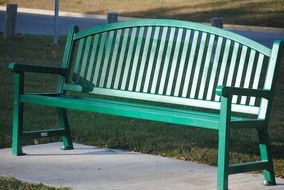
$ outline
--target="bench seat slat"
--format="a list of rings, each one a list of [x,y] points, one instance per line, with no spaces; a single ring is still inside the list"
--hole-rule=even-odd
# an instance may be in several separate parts
[[[167,103],[171,102],[172,104],[185,105],[189,105],[193,107],[197,107],[204,108],[220,110],[220,102],[216,102],[203,100],[176,97],[163,95],[151,94],[136,92],[117,90],[100,88],[92,87],[83,87],[79,85],[69,84],[64,84],[64,90],[74,91],[79,92],[85,92],[102,95],[112,96],[126,98],[131,98],[135,97],[135,99],[136,99],[159,102],[163,103]],[[242,111],[242,113],[245,113],[257,115],[259,111],[259,107],[243,105],[233,104],[232,107],[232,111],[239,112],[237,111]]]
[[[78,110],[95,112],[115,115],[122,116],[159,121],[177,124],[187,125],[204,128],[214,129],[218,129],[219,125],[220,115],[218,114],[195,111],[173,108],[159,106],[145,105],[134,103],[125,102],[112,100],[99,99],[89,98],[76,97],[64,96],[54,96],[34,95],[21,95],[21,102],[54,107]],[[233,121],[240,121],[244,119],[247,120],[247,118],[233,117]]]

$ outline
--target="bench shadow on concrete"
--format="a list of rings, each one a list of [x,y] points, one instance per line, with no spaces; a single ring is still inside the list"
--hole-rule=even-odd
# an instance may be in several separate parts
[[[32,151],[24,151],[25,153],[24,157],[25,156],[67,156],[84,155],[95,155],[93,156],[100,155],[117,155],[121,154],[126,155],[136,155],[139,153],[135,152],[130,152],[125,150],[121,150],[104,148],[76,148],[72,150],[61,150],[60,152],[57,152],[57,150],[53,151],[56,153],[32,153]],[[81,151],[77,153],[74,153],[73,154],[74,150],[79,151]],[[69,153],[67,152],[69,151]],[[84,152],[85,151],[87,152]]]

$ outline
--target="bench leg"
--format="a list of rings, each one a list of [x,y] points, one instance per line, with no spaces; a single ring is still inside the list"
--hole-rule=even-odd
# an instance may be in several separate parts
[[[73,149],[73,145],[70,131],[69,124],[67,116],[66,109],[58,108],[57,108],[59,123],[59,127],[65,130],[65,134],[63,137],[62,135],[63,145],[62,149],[65,150]]]
[[[219,134],[218,153],[218,162],[217,167],[218,165],[217,178],[217,189],[220,190],[227,190],[228,188],[228,184],[229,170],[228,172],[229,166],[229,135],[230,137],[229,130],[227,129],[223,130],[219,129]]]
[[[23,127],[23,105],[21,104],[18,105],[14,104],[13,119],[13,129],[12,146],[12,154],[17,156],[24,155],[24,154],[22,151],[22,145]]]
[[[264,180],[263,184],[266,185],[276,185],[274,170],[272,157],[271,154],[268,130],[266,126],[265,128],[257,129],[259,138],[259,146],[260,150],[261,160],[268,161],[268,168],[265,170],[263,170]]]
[[[229,168],[229,152],[230,132],[230,128],[231,108],[231,97],[221,97],[221,101],[220,122],[220,126],[218,132],[218,159],[217,168],[218,166],[217,173],[217,190],[228,190],[228,186]]]
[[[21,155],[25,155],[24,154],[22,151],[23,122],[23,105],[20,101],[20,94],[22,94],[24,89],[23,84],[24,76],[25,75],[21,74],[16,73],[14,79],[14,86],[13,113],[13,118],[12,145],[12,154],[17,156]]]

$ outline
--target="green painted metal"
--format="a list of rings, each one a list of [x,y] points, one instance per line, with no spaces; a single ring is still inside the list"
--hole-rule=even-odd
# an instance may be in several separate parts
[[[98,57],[96,61],[96,64],[94,72],[93,80],[93,84],[96,85],[97,85],[97,83],[99,79],[99,72],[102,65],[103,53],[105,49],[105,45],[107,36],[107,33],[105,32],[101,35],[101,39],[99,48]]]
[[[231,86],[233,81],[232,82],[233,78],[234,73],[237,60],[238,53],[240,44],[238,43],[234,43],[234,46],[232,55],[230,64],[228,76],[226,86]]]
[[[256,69],[254,78],[253,83],[252,89],[253,87],[253,89],[257,89],[258,87],[261,74],[260,75],[261,71],[264,58],[264,55],[262,54],[260,54],[258,58],[257,66]],[[255,97],[251,97],[250,100],[249,106],[250,105],[254,105],[255,103],[255,99],[256,101]]]
[[[17,73],[28,72],[42,73],[51,74],[55,74],[65,76],[66,74],[66,69],[64,68],[60,68],[50,67],[35,65],[27,65],[12,63],[10,64],[9,65],[9,71]]]
[[[272,49],[271,55],[270,57],[266,75],[265,78],[264,89],[271,90],[272,96],[274,93],[278,74],[279,70],[279,66],[281,62],[281,57],[283,53],[283,41],[278,40],[274,42]],[[261,99],[260,107],[260,111],[258,115],[259,120],[260,119],[265,119],[263,118],[269,119],[270,114],[271,112],[272,104],[271,100],[269,103],[267,99]]]
[[[63,129],[50,129],[46,130],[34,131],[23,132],[23,138],[28,139],[38,138],[47,137],[52,137],[61,136],[65,135],[65,130]]]
[[[83,57],[82,61],[80,65],[80,76],[83,77],[84,77],[86,69],[86,67],[88,59],[90,53],[90,49],[92,40],[92,36],[88,36],[90,37],[87,37],[86,42],[87,40],[86,45],[86,47],[85,48]]]
[[[192,71],[193,63],[194,59],[197,46],[199,33],[200,32],[196,31],[194,33],[192,45],[191,47],[189,59],[186,71],[186,75],[185,77],[182,93],[182,97],[187,97],[190,79]]]
[[[105,82],[105,78],[107,74],[107,66],[108,66],[111,53],[111,50],[113,42],[114,35],[114,31],[110,31],[108,35],[106,47],[105,51],[104,60],[102,64],[101,62],[102,66],[102,70],[100,76],[99,85],[97,86],[103,86]]]
[[[79,32],[79,30],[78,26],[71,26],[68,32],[68,34],[65,46],[62,62],[60,67],[63,69],[69,68],[70,71],[69,62],[70,64],[70,62],[73,50],[74,41],[73,38],[75,33]],[[65,80],[69,81],[69,76],[65,76],[66,74],[62,75],[64,76],[58,76],[58,80],[57,87],[56,91],[59,93],[65,93],[63,90],[63,85],[65,82]]]
[[[135,89],[135,91],[139,92],[141,89],[143,84],[142,83],[144,71],[146,64],[147,57],[149,52],[150,38],[151,40],[152,31],[152,27],[148,27],[147,30],[147,31],[144,44],[143,52],[140,63],[139,64],[140,66],[138,70],[138,74],[137,83]]]
[[[160,27],[158,27],[155,29],[152,45],[150,52],[150,57],[148,62],[148,66],[145,80],[144,85],[143,92],[147,92],[149,87],[150,79],[153,67],[154,61],[156,55],[157,47],[158,44],[157,44],[159,40],[159,37]]]
[[[207,92],[206,100],[213,100],[214,96],[213,95],[213,90],[216,86],[215,87],[215,82],[217,73],[217,69],[219,64],[219,59],[221,54],[221,50],[223,41],[223,38],[221,37],[219,37],[217,42],[217,46],[216,51],[214,56],[213,65],[211,70],[210,81],[209,79],[209,84]]]
[[[259,141],[259,146],[261,158],[262,161],[266,163],[265,167],[261,168],[261,169],[263,172],[264,178],[267,184],[275,185],[276,183],[272,157],[270,147],[270,145],[268,131],[267,127],[263,127],[265,128],[260,128],[256,131],[258,131]]]
[[[86,86],[70,84],[66,84],[63,86],[64,90],[68,90],[72,91],[88,93],[93,93],[106,96],[121,97],[133,99],[144,100],[156,102],[167,103],[171,102],[173,104],[196,107],[203,108],[208,108],[218,110],[220,109],[220,104],[219,102],[209,101],[199,100],[197,99],[183,98],[172,96],[170,96],[155,94],[144,93],[128,91],[113,89],[99,88],[91,86]],[[232,111],[236,112],[240,112],[249,114],[258,115],[259,111],[259,107],[254,106],[238,105],[233,104],[232,107]]]
[[[106,87],[109,88],[111,87],[111,83],[113,78],[115,66],[115,62],[116,62],[118,56],[118,52],[121,36],[121,30],[119,30],[116,32],[115,45],[114,43],[114,48],[112,56],[110,65],[109,74],[107,79],[107,83]]]
[[[210,35],[210,36],[206,57],[205,61],[204,66],[201,82],[199,88],[198,97],[199,99],[203,99],[204,93],[205,91],[206,81],[209,69],[210,59],[211,61],[213,47],[214,41],[215,36],[214,35]]]
[[[222,86],[218,86],[217,85],[216,90],[217,95],[222,96],[228,97],[226,96],[241,95],[247,96],[262,97],[267,99],[271,99],[273,94],[272,93],[270,90],[254,89],[244,88],[230,87]]]
[[[170,28],[170,32],[168,41],[165,55],[165,59],[163,63],[161,79],[160,80],[159,89],[158,93],[161,94],[165,94],[162,92],[164,92],[166,84],[166,79],[170,62],[171,53],[173,46],[174,37],[176,28]]]
[[[253,49],[257,50],[267,56],[269,56],[271,50],[265,46],[258,43],[254,41],[242,36],[235,33],[234,33],[214,27],[206,25],[193,22],[176,20],[158,19],[142,19],[134,20],[136,19],[128,21],[113,23],[108,25],[104,25],[89,29],[76,34],[74,38],[75,40],[86,37],[86,36],[107,31],[121,29],[125,28],[140,27],[157,26],[161,27],[182,28],[204,32],[209,32],[213,34],[227,38],[228,38],[228,36],[235,41],[241,44],[245,44],[249,47]]]
[[[218,166],[217,189],[221,190],[228,189],[228,178],[229,174],[258,170],[262,170],[267,184],[275,184],[275,180],[268,131],[268,126],[272,103],[283,45],[282,41],[276,41],[271,49],[236,34],[210,26],[184,21],[142,19],[140,20],[121,22],[98,27],[80,32],[77,26],[70,27],[68,35],[62,62],[60,68],[41,66],[13,64],[9,64],[9,70],[14,73],[13,132],[12,153],[16,155],[22,155],[22,144],[23,138],[35,138],[54,136],[61,136],[63,141],[64,149],[73,149],[70,129],[66,110],[70,109],[164,122],[217,130],[219,139],[218,143]],[[229,153],[230,131],[239,128],[258,130],[261,161],[230,165],[228,157]],[[23,132],[23,104],[32,104],[57,108],[59,123],[59,128],[55,129]],[[59,79],[56,93],[29,94],[24,92],[24,74],[29,72],[46,73],[58,75]],[[74,91],[81,93],[83,97],[73,97],[65,92]],[[101,95],[100,99],[95,97],[89,98],[84,97],[84,93]],[[168,104],[157,106],[142,103],[145,101]],[[119,99],[114,100],[104,99],[105,96],[117,97],[128,100],[124,101]],[[241,117],[234,116],[235,112],[248,114]],[[171,108],[172,104],[183,105],[183,108]],[[199,107],[201,111],[192,111],[190,107]],[[130,99],[143,100],[138,103],[132,103]],[[211,113],[208,109],[218,110],[221,112]],[[260,105],[256,105],[256,99],[260,100]],[[264,80],[259,79],[263,73]],[[241,97],[239,103],[237,97]],[[257,116],[252,118],[251,114]]]
[[[244,73],[244,69],[245,61],[247,54],[247,50],[248,50],[247,46],[243,46],[242,49],[240,61],[238,65],[238,68],[236,81],[234,86],[236,87],[240,87],[241,83],[241,80]],[[233,96],[232,102],[235,103],[237,102],[237,98],[239,98],[237,96]]]
[[[185,68],[185,65],[187,54],[188,49],[190,45],[189,42],[190,37],[191,33],[191,30],[187,30],[185,36],[182,49],[183,49],[182,52],[180,63],[179,69],[178,71],[176,85],[175,89],[174,96],[178,96],[180,92],[182,80],[183,72]]]
[[[79,73],[79,69],[81,62],[83,48],[85,39],[83,38],[84,39],[80,39],[79,45],[76,57],[75,64],[73,71],[73,72],[76,76],[76,79],[74,80],[78,81],[79,78],[77,76]]]
[[[13,110],[13,129],[12,148],[12,154],[15,155],[23,155],[22,148],[22,138],[23,128],[23,103],[21,103],[21,99],[20,98],[21,94],[23,94],[24,90],[24,85],[23,81],[24,79],[24,75],[21,71],[21,73],[16,73],[14,77],[14,91]]]
[[[167,34],[169,29],[166,27],[164,27],[162,31],[161,41],[158,53],[158,55],[157,59],[154,73],[159,73],[159,72],[162,67],[162,59],[164,54],[166,39]],[[159,75],[155,74],[153,77],[151,91],[151,93],[155,93],[157,88],[158,88],[158,79]]]
[[[119,88],[120,79],[123,66],[123,62],[126,51],[127,46],[127,42],[129,35],[129,29],[125,29],[124,34],[123,32],[123,37],[122,48],[120,52],[117,68],[116,73],[114,80],[114,87],[112,88],[117,89]]]
[[[134,55],[133,66],[131,70],[130,78],[129,83],[128,89],[131,91],[134,89],[134,84],[137,70],[138,64],[138,60],[141,58],[139,57],[142,45],[142,42],[144,38],[144,32],[145,28],[144,27],[140,27],[139,29],[139,33],[137,37],[138,39],[137,44]]]
[[[88,66],[86,79],[87,81],[91,81],[91,77],[92,73],[95,60],[96,52],[98,44],[99,36],[100,35],[95,35],[94,38],[93,43],[91,48],[91,52],[89,64]]]
[[[255,57],[256,52],[253,49],[250,54],[248,66],[246,70],[245,80],[244,83],[243,88],[248,88],[250,83],[251,77],[253,70],[253,65]],[[246,104],[247,97],[246,96],[242,96],[241,100],[241,104]]]
[[[205,45],[205,41],[207,36],[207,33],[203,33],[200,41],[198,45],[199,45],[199,49],[196,62],[195,63],[196,68],[195,66],[194,76],[191,87],[190,94],[190,98],[195,98],[195,94],[197,90],[198,87],[199,89],[199,86],[197,86],[200,70],[203,63]]]
[[[221,98],[220,123],[220,125],[218,133],[218,139],[219,137],[218,146],[218,160],[217,167],[218,165],[217,173],[218,171],[217,180],[217,189],[220,190],[227,190],[228,188],[229,165],[229,153],[230,133],[231,107],[231,101],[232,97],[230,96],[227,97],[223,96]]]
[[[166,95],[171,95],[172,89],[174,85],[173,85],[175,77],[174,77],[176,69],[177,68],[179,64],[177,63],[181,45],[182,41],[182,29],[178,29],[177,34],[177,38],[175,42],[175,46],[173,51],[174,51],[173,57],[171,63],[170,73],[168,78],[169,78],[168,82],[167,83],[166,91]]]
[[[226,69],[229,56],[229,52],[231,44],[231,40],[226,40],[225,48],[224,50],[221,66],[219,75],[217,85],[223,85],[225,75],[225,71]],[[219,101],[220,97],[216,96],[215,97],[215,101]]]
[[[254,161],[256,162],[252,162],[242,163],[230,165],[229,169],[229,173],[232,174],[242,173],[252,171],[258,170],[262,170],[266,169],[269,165],[267,161]]]
[[[64,147],[62,148],[66,150],[69,149],[73,149],[73,144],[72,142],[70,129],[68,120],[67,116],[66,109],[61,109],[57,108],[58,117],[59,123],[59,127],[65,132],[62,134],[53,134],[56,136],[62,136],[63,145]],[[50,136],[50,133],[49,134]]]
[[[130,38],[128,49],[127,57],[125,66],[123,74],[122,82],[121,87],[122,90],[125,90],[126,88],[127,80],[129,72],[130,73],[129,69],[130,70],[131,61],[133,53],[134,45],[136,37],[137,28],[133,28],[131,33]]]

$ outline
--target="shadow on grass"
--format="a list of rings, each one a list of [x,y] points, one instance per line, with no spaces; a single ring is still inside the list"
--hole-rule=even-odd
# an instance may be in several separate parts
[[[284,16],[283,11],[279,8],[284,6],[283,2],[276,2],[272,3],[271,1],[261,2],[243,2],[235,4],[235,6],[231,5],[234,2],[230,1],[216,1],[218,2],[203,3],[188,5],[169,7],[163,7],[163,6],[156,8],[149,8],[145,10],[139,11],[126,11],[118,13],[123,16],[134,17],[157,18],[171,18],[185,20],[189,20],[199,22],[210,22],[210,19],[214,17],[220,17],[224,18],[224,23],[229,24],[254,25],[261,26],[280,27],[284,28]],[[89,13],[94,14],[94,12],[86,12]]]

